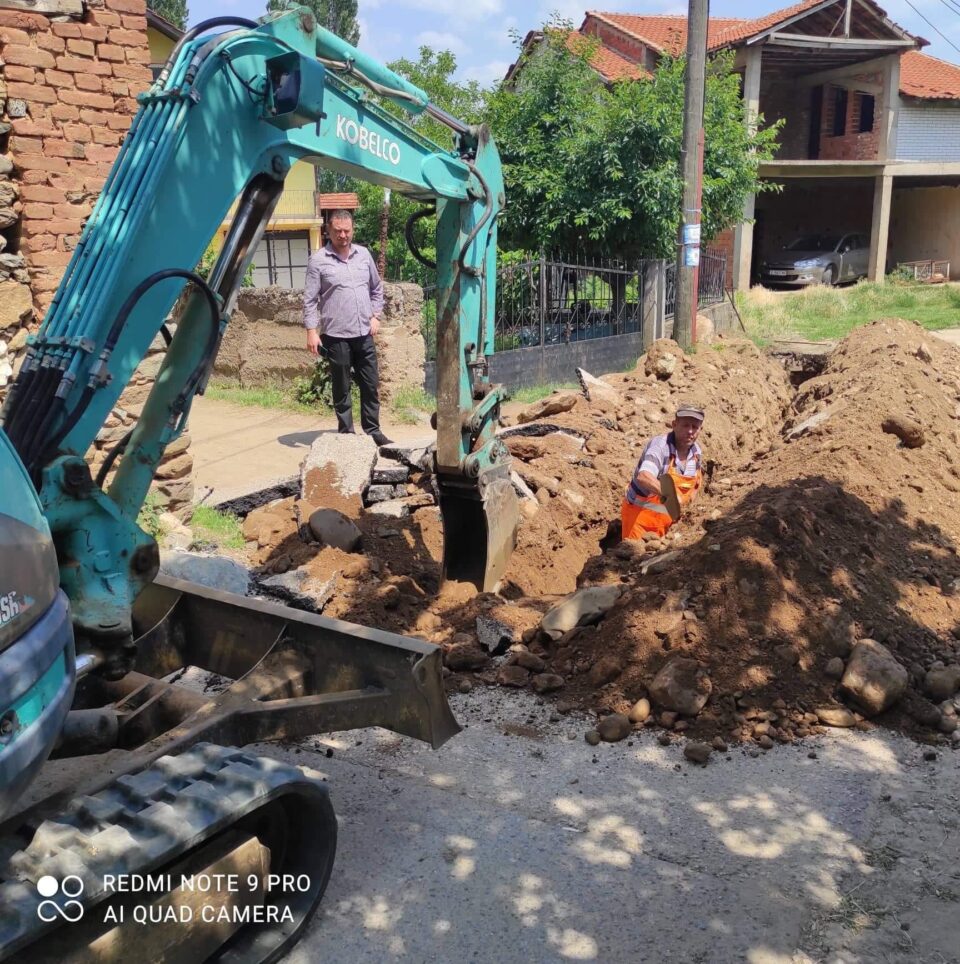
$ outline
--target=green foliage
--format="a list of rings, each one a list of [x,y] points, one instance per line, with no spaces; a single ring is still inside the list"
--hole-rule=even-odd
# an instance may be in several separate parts
[[[360,37],[359,24],[357,18],[358,4],[357,0],[268,0],[266,10],[270,13],[279,13],[291,8],[305,6],[313,11],[320,26],[324,27],[354,46],[358,45]]]
[[[960,292],[954,286],[916,284],[909,286],[863,282],[851,287],[833,288],[817,285],[796,291],[774,292],[759,288],[737,293],[737,304],[749,336],[760,345],[779,339],[799,338],[813,340],[842,338],[855,327],[880,319],[894,317],[916,322],[931,330],[960,326]]]
[[[163,532],[163,528],[158,517],[166,510],[161,497],[155,490],[149,490],[138,515],[137,524],[142,530],[155,539],[159,539]]]
[[[189,17],[189,13],[186,0],[148,0],[147,7],[181,30],[185,30]]]
[[[293,392],[295,398],[300,405],[313,406],[319,404],[329,409],[332,408],[332,383],[329,360],[321,355],[317,360],[313,371],[309,377],[299,377],[295,379]]]
[[[236,515],[203,505],[197,505],[194,509],[190,524],[197,542],[212,543],[217,546],[236,549],[243,548],[245,541],[242,531],[242,523]]]
[[[421,422],[423,413],[432,413],[436,408],[436,399],[421,387],[414,385],[401,385],[394,392],[390,402],[390,409],[395,421],[405,424],[417,424]]]
[[[505,245],[547,251],[584,251],[596,256],[624,258],[674,256],[683,185],[679,164],[683,127],[684,60],[665,58],[650,79],[619,82],[607,88],[589,65],[595,42],[574,54],[566,47],[570,23],[559,21],[546,26],[544,43],[525,61],[513,87],[501,86],[488,97],[488,116],[504,165],[508,204],[501,222],[501,239]],[[773,157],[779,124],[746,128],[737,75],[732,72],[732,59],[727,54],[710,60],[705,93],[705,157],[703,191],[703,233],[709,239],[741,219],[744,201],[750,192],[765,189],[756,175],[760,163]]]
[[[549,383],[545,384],[525,387],[511,392],[511,400],[525,405],[538,401],[558,391],[579,390],[579,385],[575,383]]]

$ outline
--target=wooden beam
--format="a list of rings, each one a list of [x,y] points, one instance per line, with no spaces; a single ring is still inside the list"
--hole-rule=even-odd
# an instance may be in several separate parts
[[[892,50],[897,49],[912,49],[915,45],[914,41],[904,40],[870,40],[859,38],[830,38],[811,35],[806,35],[787,33],[772,33],[767,40],[769,45],[827,49],[860,50],[866,51],[878,49]]]
[[[887,17],[884,12],[881,14],[876,6],[862,0],[856,0],[857,5],[875,19],[879,20],[890,32],[903,38],[911,40],[914,46],[917,46],[917,37],[908,32]]]
[[[764,41],[768,36],[781,29],[806,18],[841,1],[839,0],[825,0],[819,5],[783,20],[772,27],[747,40],[747,46]]]
[[[886,69],[889,55],[853,64],[830,68],[807,75],[799,79],[798,84],[803,87],[810,87],[836,80],[846,79],[846,75],[853,71],[860,73],[872,73]]]

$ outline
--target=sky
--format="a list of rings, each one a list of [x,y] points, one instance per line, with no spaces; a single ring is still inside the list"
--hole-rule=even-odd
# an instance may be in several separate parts
[[[420,45],[449,50],[457,57],[459,79],[475,79],[485,87],[502,78],[510,64],[516,59],[516,47],[510,35],[539,28],[555,12],[579,25],[587,8],[627,13],[685,14],[687,8],[684,0],[585,0],[459,0],[359,0],[360,48],[384,62],[401,57],[416,58]],[[930,41],[924,52],[957,64],[960,59],[960,0],[880,0],[889,17],[905,29]],[[255,19],[265,14],[266,0],[188,0],[190,26],[214,16],[234,15]],[[754,18],[791,4],[791,0],[711,0],[712,16]],[[939,36],[934,26],[946,37]]]

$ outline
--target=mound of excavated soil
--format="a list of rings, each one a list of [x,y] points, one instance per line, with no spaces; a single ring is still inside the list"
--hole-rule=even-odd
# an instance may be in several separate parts
[[[672,342],[657,342],[631,372],[602,379],[616,391],[551,401],[557,412],[524,423],[524,430],[546,435],[507,435],[518,473],[536,498],[525,500],[518,545],[498,594],[477,594],[467,585],[439,586],[442,537],[438,510],[428,506],[403,519],[361,516],[362,555],[304,543],[298,538],[291,499],[248,516],[247,530],[260,538],[252,560],[272,572],[300,567],[314,581],[338,579],[325,614],[428,638],[450,650],[454,686],[468,670],[483,681],[526,685],[530,680],[477,653],[477,617],[494,618],[530,647],[524,662],[562,678],[555,696],[568,703],[621,712],[650,693],[653,676],[675,657],[691,657],[710,681],[710,700],[695,718],[664,716],[656,703],[648,724],[724,739],[791,740],[812,731],[841,708],[837,675],[857,639],[878,639],[910,673],[906,691],[893,708],[873,720],[934,738],[950,730],[949,704],[934,705],[926,696],[929,673],[959,662],[960,581],[960,351],[910,324],[891,320],[856,330],[835,350],[824,373],[792,391],[782,368],[745,341],[726,340],[685,357]],[[679,401],[695,401],[708,410],[702,438],[710,481],[701,499],[665,541],[618,543],[619,506],[624,488],[645,440],[663,431]],[[624,593],[598,626],[578,628],[551,642],[538,628],[544,611],[580,585],[619,583]],[[640,574],[644,560],[678,548],[657,573]]]

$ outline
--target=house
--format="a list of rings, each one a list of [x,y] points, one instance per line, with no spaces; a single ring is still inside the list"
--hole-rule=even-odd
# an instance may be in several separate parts
[[[259,285],[276,284],[284,287],[299,288],[303,286],[308,255],[321,246],[322,224],[321,195],[316,191],[315,168],[307,161],[295,161],[285,180],[283,192],[254,255],[254,282]],[[147,32],[153,76],[157,76],[182,33],[181,29],[147,8]],[[230,212],[218,231],[219,239],[225,237],[234,216]],[[339,207],[356,207],[356,195],[351,195],[343,200]]]
[[[757,19],[716,18],[709,21],[708,52],[732,51],[740,74],[748,124],[760,114],[766,122],[783,120],[778,157],[760,166],[760,179],[781,184],[780,193],[761,193],[746,200],[743,223],[714,242],[728,247],[732,281],[735,287],[748,287],[761,259],[800,234],[815,232],[858,232],[870,238],[869,278],[880,281],[888,268],[900,262],[934,258],[951,261],[951,277],[960,278],[960,67],[920,52],[928,42],[902,29],[872,0],[805,0]],[[589,12],[571,40],[574,50],[578,37],[595,38],[591,64],[608,84],[639,77],[655,68],[662,56],[682,56],[686,47],[686,17]],[[543,36],[531,32],[524,47],[531,50]],[[507,74],[508,83],[519,67],[515,64]]]

